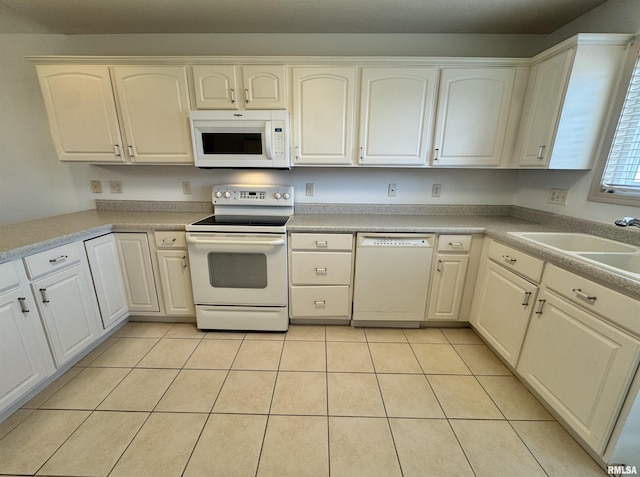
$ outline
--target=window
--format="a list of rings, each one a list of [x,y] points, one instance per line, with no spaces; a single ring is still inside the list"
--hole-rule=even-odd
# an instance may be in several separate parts
[[[630,48],[628,61],[621,77],[621,86],[617,100],[614,104],[611,118],[619,118],[610,120],[609,130],[605,132],[602,150],[606,158],[597,170],[590,199],[601,201],[633,205],[640,205],[640,62],[639,49],[640,39],[636,38],[635,42]]]

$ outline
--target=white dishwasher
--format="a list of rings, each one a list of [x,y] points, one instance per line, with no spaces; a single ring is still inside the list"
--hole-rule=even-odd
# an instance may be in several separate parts
[[[390,325],[416,327],[425,319],[425,314],[435,235],[407,233],[357,233],[352,324],[361,326],[386,324]]]

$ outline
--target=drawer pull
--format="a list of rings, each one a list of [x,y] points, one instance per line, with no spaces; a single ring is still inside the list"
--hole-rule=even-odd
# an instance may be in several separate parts
[[[543,299],[539,299],[538,302],[539,302],[539,306],[537,311],[534,312],[539,316],[543,314],[543,309],[544,305],[546,302],[547,301]]]
[[[165,244],[172,244],[176,242],[176,238],[175,237],[173,238],[163,238],[162,243]]]
[[[60,261],[66,260],[69,257],[66,255],[61,255],[61,256],[49,260],[50,263],[54,264]]]
[[[449,242],[449,246],[451,246],[453,248],[462,248],[464,247],[463,243],[459,242]]]
[[[592,303],[596,301],[597,297],[593,295],[589,295],[585,293],[579,288],[575,288],[571,290],[580,298],[584,300],[588,301]]]
[[[507,255],[503,255],[502,258],[507,262],[510,264],[515,264],[517,261],[518,260]]]
[[[316,274],[321,275],[319,274],[326,275],[327,273],[327,268],[323,268],[317,267],[315,268]]]
[[[183,269],[186,269],[188,265],[187,262],[186,256],[182,256],[182,265]]]
[[[524,296],[522,304],[522,306],[526,307],[529,306],[529,301],[531,297],[532,293],[533,292],[524,292]]]
[[[49,303],[50,301],[47,294],[47,289],[45,288],[40,288],[39,290],[41,294],[43,303]]]
[[[315,241],[317,249],[318,248],[326,248],[328,247],[328,243],[325,239],[325,241]]]
[[[26,298],[24,297],[19,297],[18,300],[21,308],[21,312],[24,313],[29,313],[30,310],[27,308],[25,302]]]
[[[326,300],[315,300],[314,303],[316,307],[324,307],[326,304]]]

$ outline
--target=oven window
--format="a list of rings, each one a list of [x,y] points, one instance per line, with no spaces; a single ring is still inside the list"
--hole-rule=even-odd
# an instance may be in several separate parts
[[[227,154],[249,154],[262,155],[262,138],[260,133],[202,133],[202,142],[204,154],[214,155]]]
[[[265,254],[259,253],[210,252],[208,255],[209,279],[211,286],[217,288],[240,288],[263,289],[267,287],[267,258]]]

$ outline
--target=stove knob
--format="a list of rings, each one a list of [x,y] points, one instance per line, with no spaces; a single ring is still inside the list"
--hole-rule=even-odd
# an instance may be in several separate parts
[[[273,196],[276,200],[279,200],[282,196],[280,192],[275,192]]]
[[[214,195],[215,197],[219,199],[220,198],[222,197],[222,192],[218,191],[216,191]]]
[[[224,198],[229,199],[231,197],[231,193],[229,191],[225,191],[224,194]]]
[[[282,198],[286,200],[289,200],[290,198],[290,194],[286,192],[282,194]]]

